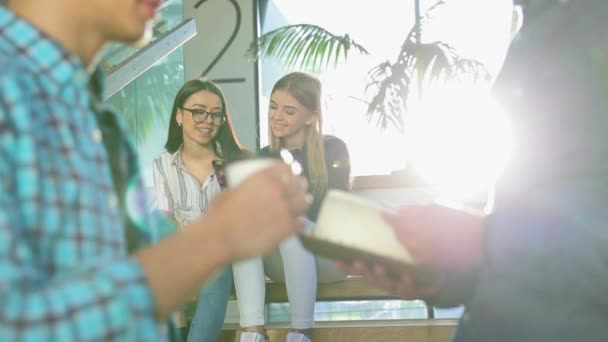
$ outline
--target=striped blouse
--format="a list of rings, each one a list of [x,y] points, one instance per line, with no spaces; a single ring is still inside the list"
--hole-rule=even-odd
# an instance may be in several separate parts
[[[202,183],[193,175],[188,171],[183,162],[181,148],[173,154],[165,151],[153,160],[153,172],[155,192],[155,209],[166,212],[171,217],[181,224],[187,224],[195,222],[205,216],[211,199],[221,190],[223,181],[220,166],[220,161],[214,161],[214,166],[215,172],[208,176],[206,180]]]

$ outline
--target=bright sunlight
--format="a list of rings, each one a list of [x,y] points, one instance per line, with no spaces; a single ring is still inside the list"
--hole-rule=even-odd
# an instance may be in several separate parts
[[[452,201],[465,201],[482,194],[493,186],[508,160],[513,148],[513,136],[508,119],[499,104],[488,94],[473,88],[461,86],[444,87],[426,94],[424,100],[413,104],[411,114],[406,122],[406,143],[410,164],[421,177],[438,188],[438,195]]]

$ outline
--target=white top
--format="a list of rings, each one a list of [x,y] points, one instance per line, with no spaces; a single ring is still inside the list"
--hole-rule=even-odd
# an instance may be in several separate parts
[[[154,205],[155,209],[171,213],[179,224],[187,224],[195,222],[204,217],[206,213],[211,200],[221,189],[215,173],[210,174],[202,185],[195,176],[188,171],[183,163],[181,148],[173,154],[165,151],[153,160],[153,171],[155,194],[155,198]]]

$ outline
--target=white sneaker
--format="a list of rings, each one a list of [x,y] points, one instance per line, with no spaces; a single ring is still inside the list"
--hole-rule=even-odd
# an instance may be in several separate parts
[[[294,332],[290,332],[287,334],[286,341],[287,342],[312,342],[312,341],[307,335],[300,333]]]
[[[262,334],[257,332],[242,332],[240,336],[240,342],[267,342],[266,336]]]

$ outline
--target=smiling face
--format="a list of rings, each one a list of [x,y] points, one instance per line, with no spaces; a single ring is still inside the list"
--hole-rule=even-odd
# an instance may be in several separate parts
[[[219,96],[207,90],[201,90],[191,95],[184,103],[181,108],[177,108],[176,119],[177,123],[181,124],[182,128],[184,145],[195,143],[201,145],[209,145],[215,138],[218,133],[221,126],[213,123],[212,117],[214,113],[223,113],[222,103]],[[190,110],[210,113],[204,121],[199,123],[193,120],[193,114]]]
[[[302,140],[305,136],[307,127],[314,122],[316,112],[309,110],[287,91],[279,89],[272,93],[269,108],[270,127],[274,136],[287,142],[290,140]]]

